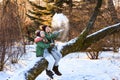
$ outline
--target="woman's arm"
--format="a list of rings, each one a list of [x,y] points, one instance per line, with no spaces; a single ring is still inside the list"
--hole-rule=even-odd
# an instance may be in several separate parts
[[[50,39],[54,39],[57,38],[60,32],[57,32],[48,34],[46,32],[46,38],[50,40]]]

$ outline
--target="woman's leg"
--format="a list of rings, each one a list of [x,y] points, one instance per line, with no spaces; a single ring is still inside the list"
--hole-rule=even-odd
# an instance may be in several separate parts
[[[51,72],[55,63],[55,59],[53,57],[48,51],[46,48],[44,51],[44,53],[43,57],[48,61],[48,65],[47,70],[51,70]]]
[[[55,60],[55,64],[54,65],[53,70],[55,73],[56,74],[60,76],[62,75],[59,70],[58,67],[60,66],[58,64],[61,58],[62,58],[62,54],[55,48],[53,48],[51,52],[51,53]]]
[[[55,61],[53,57],[48,51],[46,48],[44,51],[44,55],[43,56],[48,62],[48,66],[46,70],[46,74],[51,78],[53,79],[53,75],[54,75],[52,71],[53,67],[54,67]]]
[[[58,64],[61,58],[62,58],[62,54],[55,48],[53,48],[51,52],[51,53],[55,60],[55,64],[53,65],[58,66]]]

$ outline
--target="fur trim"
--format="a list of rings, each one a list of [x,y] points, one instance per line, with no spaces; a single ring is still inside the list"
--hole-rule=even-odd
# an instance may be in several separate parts
[[[34,40],[35,43],[39,42],[43,40],[43,38],[37,36]]]

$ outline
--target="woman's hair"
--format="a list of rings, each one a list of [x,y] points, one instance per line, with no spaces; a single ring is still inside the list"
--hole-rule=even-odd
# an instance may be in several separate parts
[[[44,30],[45,32],[47,25],[43,25],[42,28],[43,32]]]
[[[40,38],[40,30],[36,30],[35,32],[36,36],[39,36]]]

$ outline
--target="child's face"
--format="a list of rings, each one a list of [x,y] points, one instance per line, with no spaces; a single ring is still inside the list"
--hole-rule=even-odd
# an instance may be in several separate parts
[[[40,34],[40,36],[44,38],[45,36],[45,35],[44,31],[41,31]]]

